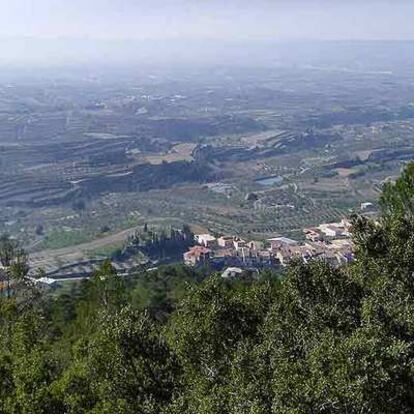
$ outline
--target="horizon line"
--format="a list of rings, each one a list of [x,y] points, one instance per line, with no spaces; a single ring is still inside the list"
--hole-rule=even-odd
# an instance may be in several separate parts
[[[236,43],[249,41],[258,43],[263,42],[292,43],[306,42],[325,43],[349,42],[350,43],[376,43],[380,42],[385,43],[395,43],[414,42],[414,38],[375,38],[371,39],[357,38],[334,38],[330,39],[318,38],[285,38],[263,37],[225,37],[221,38],[217,37],[197,37],[193,38],[183,37],[151,37],[145,38],[123,37],[98,37],[82,36],[78,37],[68,36],[52,36],[54,37],[44,36],[40,37],[36,36],[0,36],[0,41],[21,40],[46,41],[84,41],[107,42],[152,42],[150,41],[173,42],[187,41],[194,42],[223,42]]]

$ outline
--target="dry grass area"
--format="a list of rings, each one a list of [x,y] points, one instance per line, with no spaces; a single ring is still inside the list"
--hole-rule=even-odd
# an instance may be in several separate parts
[[[350,187],[348,180],[344,177],[334,177],[332,178],[321,178],[316,182],[306,181],[300,182],[299,186],[301,190],[307,190],[324,191],[328,193],[333,191],[336,192],[341,191],[345,191],[343,192],[349,191]]]
[[[372,150],[367,150],[363,151],[358,151],[355,153],[358,158],[362,161],[366,161],[368,160],[370,156],[373,152]]]
[[[193,152],[197,145],[193,143],[183,143],[174,146],[168,153],[164,154],[159,154],[146,156],[145,159],[148,162],[153,165],[158,165],[164,162],[170,163],[174,162],[183,161],[193,161],[193,155],[192,157]]]
[[[276,138],[279,135],[283,134],[285,132],[281,130],[270,130],[272,131],[267,131],[246,136],[241,137],[240,140],[241,143],[247,146],[258,146],[262,145],[267,141],[272,138]]]
[[[137,226],[111,235],[94,240],[88,243],[84,243],[59,249],[49,249],[34,253],[30,255],[30,259],[31,267],[35,268],[39,268],[48,263],[57,263],[61,262],[66,263],[74,262],[84,260],[86,256],[86,252],[91,251],[111,245],[124,242],[127,238],[135,233]]]
[[[358,170],[354,168],[337,168],[336,170],[338,173],[340,177],[342,177],[346,178],[357,172]]]

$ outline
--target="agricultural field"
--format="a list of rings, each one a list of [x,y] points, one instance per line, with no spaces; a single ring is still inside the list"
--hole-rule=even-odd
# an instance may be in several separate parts
[[[118,77],[107,76],[86,78],[61,74],[47,78],[34,74],[21,79],[0,74],[0,230],[19,238],[35,257],[65,261],[65,255],[78,255],[79,259],[98,257],[119,248],[128,233],[145,224],[161,229],[189,224],[194,230],[234,234],[258,240],[281,234],[299,236],[303,228],[347,216],[363,202],[376,202],[382,183],[397,176],[404,163],[414,158],[414,81],[409,73],[325,71],[299,66],[288,70],[282,67],[255,69],[222,68],[216,71],[188,70],[186,74],[149,76],[131,73]]]

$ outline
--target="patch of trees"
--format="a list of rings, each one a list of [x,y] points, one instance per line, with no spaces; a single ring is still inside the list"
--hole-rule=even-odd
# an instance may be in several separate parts
[[[86,179],[78,184],[81,192],[86,197],[90,197],[110,192],[122,192],[145,191],[152,189],[163,189],[187,182],[207,182],[210,178],[211,169],[207,164],[195,162],[180,161],[168,163],[166,162],[159,165],[144,164],[134,167],[132,173],[96,176],[92,178]]]
[[[157,232],[151,229],[145,224],[142,232],[137,231],[133,237],[129,240],[129,244],[124,251],[126,255],[130,250],[132,254],[135,250],[139,250],[152,259],[161,259],[174,258],[181,259],[183,253],[187,251],[190,247],[194,245],[194,235],[189,226],[185,225],[180,229],[170,228],[169,231],[164,230]]]
[[[125,164],[127,162],[127,158],[125,152],[122,148],[118,150],[114,150],[110,152],[105,152],[93,154],[89,155],[88,160],[89,165],[93,167],[105,167],[109,165]]]
[[[51,296],[37,295],[21,282],[10,295],[3,292],[0,302],[0,413],[114,413],[179,414],[351,413],[413,413],[414,400],[414,164],[410,164],[396,183],[386,185],[380,200],[381,216],[376,222],[361,216],[353,217],[353,237],[357,258],[353,264],[336,270],[320,260],[311,263],[293,262],[281,280],[269,272],[259,280],[228,281],[215,274],[207,278],[184,267],[169,267],[123,279],[107,261],[92,279],[72,288],[72,292]],[[8,280],[26,281],[16,245],[11,246],[4,237],[0,251],[4,273],[8,272]]]
[[[251,131],[261,131],[265,129],[263,124],[249,117],[233,116],[216,116],[218,117],[206,118],[182,119],[176,118],[149,120],[144,122],[145,126],[154,136],[166,138],[172,140],[179,139],[183,141],[196,141],[203,137],[214,136],[229,133],[243,133]]]

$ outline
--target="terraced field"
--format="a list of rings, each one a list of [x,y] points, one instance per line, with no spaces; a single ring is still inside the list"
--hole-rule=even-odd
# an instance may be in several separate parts
[[[325,221],[339,220],[366,201],[375,202],[383,181],[397,175],[404,163],[414,157],[414,115],[411,102],[414,91],[414,80],[407,74],[394,77],[392,83],[385,74],[324,71],[300,67],[290,68],[223,68],[212,71],[199,69],[152,77],[128,73],[83,78],[77,74],[52,76],[0,82],[0,232],[8,232],[21,239],[31,252],[49,257],[58,246],[73,249],[73,254],[82,251],[80,260],[91,259],[86,251],[96,252],[107,237],[109,246],[128,231],[146,223],[161,229],[188,223],[204,231],[233,234],[260,239],[279,234],[299,234],[303,228]],[[273,177],[263,185],[262,179]]]

